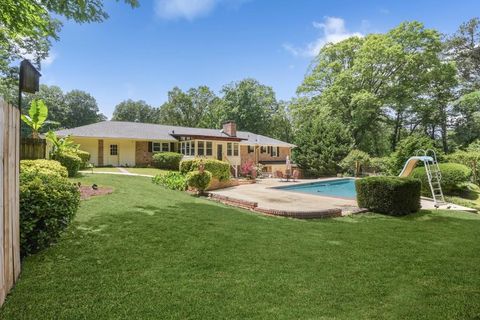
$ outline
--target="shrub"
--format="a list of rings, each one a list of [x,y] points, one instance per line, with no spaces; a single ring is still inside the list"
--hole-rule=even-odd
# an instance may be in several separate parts
[[[418,211],[420,208],[420,197],[421,183],[418,179],[394,177],[367,177],[356,181],[357,200],[359,207],[366,208],[375,212],[391,215],[403,215]]]
[[[203,193],[208,187],[209,186],[212,179],[212,174],[208,171],[206,170],[202,172],[198,171],[193,171],[189,172],[186,176],[187,185],[196,189],[201,193]]]
[[[375,157],[370,159],[370,162],[368,166],[368,170],[373,173],[376,174],[386,174],[390,171],[391,163],[391,158],[389,157]]]
[[[63,166],[67,168],[69,178],[70,177],[72,177],[76,175],[79,170],[81,166],[82,162],[81,158],[74,153],[72,152],[63,152],[65,153],[61,153],[55,154],[52,158],[55,160],[59,161]]]
[[[159,174],[152,178],[153,183],[161,185],[169,189],[182,191],[186,190],[187,183],[186,180],[185,176],[178,172],[166,172],[168,173],[163,173]]]
[[[437,157],[441,158],[441,154],[435,149],[433,140],[427,136],[419,134],[412,134],[398,143],[396,150],[392,155],[392,173],[396,175],[400,173],[406,161],[411,157],[416,155],[417,150],[424,149],[422,150],[432,149],[436,151]]]
[[[54,174],[58,174],[60,176],[64,177],[68,177],[68,173],[66,168],[60,164],[60,162],[53,160],[49,160],[40,159],[36,160],[21,160],[21,172],[31,171],[36,172],[43,171],[41,172],[46,172]]]
[[[82,150],[78,150],[74,153],[80,158],[82,162],[81,161],[80,169],[85,169],[89,163],[91,157],[90,153]]]
[[[28,163],[22,162],[21,166],[20,181],[20,243],[22,256],[37,252],[47,247],[56,241],[62,232],[73,218],[78,208],[80,200],[80,194],[78,188],[67,179],[54,170],[47,168],[41,169],[42,164],[36,167],[39,170],[30,170],[36,166],[32,166]]]
[[[456,163],[440,163],[439,166],[441,173],[441,187],[445,193],[449,193],[456,190],[462,188],[459,186],[463,183],[468,182],[470,178],[472,173],[471,169],[464,165]],[[412,173],[412,177],[421,180],[422,184],[422,193],[426,195],[431,195],[431,191],[428,183],[428,179],[425,171],[425,167],[419,167],[414,169]]]
[[[475,151],[475,149],[470,149],[470,147],[465,151],[456,151],[455,153],[451,154],[446,157],[448,161],[465,165],[472,170],[472,182],[478,184],[480,181],[479,177],[480,167],[480,151]]]
[[[366,153],[360,150],[353,149],[341,162],[340,166],[349,173],[351,173],[357,176],[361,173],[364,167],[370,163],[370,156]]]
[[[199,170],[199,165],[203,162],[205,170],[209,171],[212,175],[212,177],[217,179],[220,181],[230,180],[230,167],[229,163],[222,161],[211,159],[201,159],[197,158],[193,159],[184,160],[180,162],[180,171],[182,174],[186,174],[191,171]]]
[[[179,170],[180,161],[182,160],[183,155],[179,153],[171,152],[163,152],[159,153],[155,153],[152,158],[153,162],[153,165],[157,168],[162,169],[175,170]]]
[[[248,161],[244,162],[240,167],[240,171],[242,175],[243,176],[249,179],[251,179],[255,177],[257,172],[253,162],[254,161]]]

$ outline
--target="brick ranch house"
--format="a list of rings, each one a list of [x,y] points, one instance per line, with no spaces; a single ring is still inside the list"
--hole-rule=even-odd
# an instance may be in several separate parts
[[[147,166],[151,164],[153,154],[157,152],[178,152],[184,155],[184,158],[197,157],[212,158],[229,162],[234,170],[238,172],[240,165],[248,161],[264,165],[264,171],[268,173],[274,173],[278,170],[285,172],[287,156],[291,157],[291,152],[295,145],[268,137],[244,131],[237,131],[235,122],[231,121],[225,122],[222,129],[213,129],[195,128],[121,121],[105,121],[97,123],[74,128],[56,131],[58,136],[69,136],[80,145],[80,149],[91,153],[91,162],[97,166]]]

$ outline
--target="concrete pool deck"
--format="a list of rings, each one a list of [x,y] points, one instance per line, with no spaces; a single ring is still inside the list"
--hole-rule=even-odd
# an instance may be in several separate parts
[[[276,210],[294,211],[312,211],[338,209],[342,209],[342,215],[346,215],[358,210],[356,200],[352,199],[331,197],[310,194],[279,189],[274,188],[281,186],[288,186],[305,183],[310,183],[320,181],[343,179],[341,178],[323,178],[321,179],[300,179],[295,182],[282,182],[278,179],[258,179],[256,183],[252,184],[246,184],[218,190],[210,191],[211,194],[245,201],[258,203],[258,207]],[[422,209],[430,210],[435,209],[433,201],[430,199],[422,197],[421,202]],[[472,209],[456,205],[451,204],[449,210],[472,211]],[[440,209],[448,209],[445,205]]]

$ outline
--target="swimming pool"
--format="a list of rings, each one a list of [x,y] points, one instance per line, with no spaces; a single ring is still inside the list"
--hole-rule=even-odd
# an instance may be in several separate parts
[[[356,199],[355,179],[337,179],[335,180],[319,181],[311,183],[285,186],[276,187],[276,189],[280,189],[290,191],[299,192],[318,195],[327,196],[339,197],[343,198]]]

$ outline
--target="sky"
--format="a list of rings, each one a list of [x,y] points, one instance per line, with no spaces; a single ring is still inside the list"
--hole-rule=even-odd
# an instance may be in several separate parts
[[[168,91],[177,86],[184,90],[206,84],[218,94],[224,85],[246,78],[256,78],[260,83],[273,87],[278,99],[287,100],[295,96],[296,89],[303,79],[314,56],[326,42],[337,42],[354,35],[359,36],[377,32],[385,32],[402,22],[416,20],[423,22],[426,26],[447,34],[455,32],[460,24],[475,16],[480,16],[480,1],[410,0],[397,1],[245,0],[140,0],[140,7],[133,9],[122,2],[105,0],[106,10],[111,17],[103,23],[81,24],[65,21],[59,41],[54,42],[49,57],[43,62],[41,83],[60,86],[65,92],[74,89],[84,90],[96,98],[101,112],[110,118],[116,105],[125,99],[142,100],[157,108],[167,100]]]

